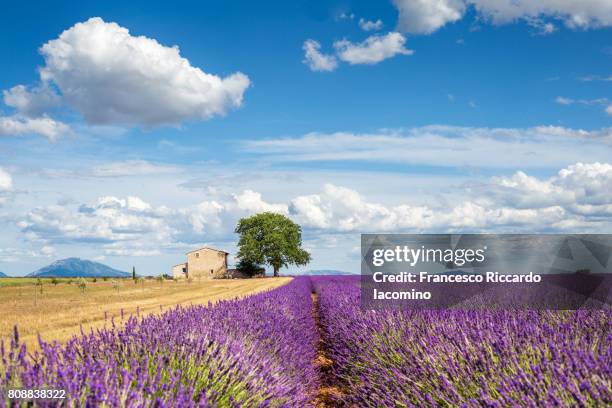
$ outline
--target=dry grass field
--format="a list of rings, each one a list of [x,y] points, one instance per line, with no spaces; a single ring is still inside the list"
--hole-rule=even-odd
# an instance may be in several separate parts
[[[102,327],[114,316],[116,323],[120,322],[122,309],[126,317],[137,312],[141,314],[157,313],[177,305],[199,304],[242,296],[280,286],[288,282],[292,278],[274,278],[235,280],[191,281],[172,281],[142,280],[136,283],[130,279],[122,279],[92,282],[88,280],[84,289],[79,287],[76,279],[60,281],[53,285],[49,279],[42,280],[42,287],[35,285],[36,281],[16,278],[0,279],[0,338],[5,339],[12,334],[14,325],[18,326],[21,338],[25,340],[29,349],[38,347],[38,333],[43,339],[64,341],[73,335],[79,333],[81,324],[85,330]]]

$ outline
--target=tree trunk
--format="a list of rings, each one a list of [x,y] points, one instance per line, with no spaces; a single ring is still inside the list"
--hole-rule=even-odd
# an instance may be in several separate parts
[[[281,269],[277,266],[273,266],[274,270],[274,274],[273,276],[275,277],[279,277],[279,269]]]

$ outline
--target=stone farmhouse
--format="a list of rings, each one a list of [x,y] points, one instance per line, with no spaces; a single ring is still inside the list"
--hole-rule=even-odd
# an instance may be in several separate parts
[[[229,253],[209,247],[203,247],[187,253],[187,262],[177,264],[172,267],[172,276],[176,279],[186,279],[190,278],[199,279],[225,279],[248,278],[242,272],[236,269],[229,269],[227,260]],[[252,277],[264,277],[265,271],[262,267],[259,272]]]
[[[207,247],[203,247],[187,253],[187,262],[176,265],[172,267],[172,272],[173,278],[179,279],[194,278],[202,278],[209,279],[226,277],[228,268],[227,258],[229,254],[227,252]]]

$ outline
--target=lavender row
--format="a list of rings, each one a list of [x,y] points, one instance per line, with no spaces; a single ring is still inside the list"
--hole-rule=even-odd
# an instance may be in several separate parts
[[[328,355],[334,362],[333,369],[341,392],[336,405],[368,407],[393,406],[487,406],[491,407],[522,406],[610,406],[612,402],[612,331],[610,311],[461,311],[457,310],[433,311],[364,311],[360,308],[358,280],[347,278],[314,278],[314,285],[318,294],[321,324]]]
[[[215,305],[180,307],[159,315],[141,318],[131,317],[125,325],[117,325],[73,338],[64,345],[41,342],[41,351],[30,355],[20,341],[17,329],[9,344],[2,343],[0,353],[0,390],[12,388],[31,389],[65,389],[69,400],[63,402],[70,406],[108,406],[112,407],[179,406],[304,406],[309,404],[318,385],[318,377],[313,364],[316,354],[317,332],[312,316],[311,285],[309,279],[298,279],[283,287],[237,300],[220,302]],[[53,406],[59,402],[39,401],[39,405]],[[10,402],[0,398],[0,406]]]

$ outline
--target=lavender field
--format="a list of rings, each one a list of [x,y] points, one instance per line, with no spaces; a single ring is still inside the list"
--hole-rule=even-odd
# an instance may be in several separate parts
[[[612,403],[612,329],[610,311],[464,311],[460,310],[414,311],[364,311],[360,309],[359,279],[315,278],[314,286],[319,298],[320,316],[328,357],[334,361],[333,373],[342,392],[336,405],[368,407],[391,406],[503,407],[510,406],[606,406]]]
[[[268,407],[342,406],[374,407],[385,406],[605,406],[612,403],[612,352],[611,313],[602,311],[531,312],[507,311],[490,312],[442,311],[364,311],[360,309],[358,279],[347,277],[300,277],[282,287],[245,298],[206,306],[180,307],[157,316],[130,317],[127,323],[74,337],[66,345],[41,343],[41,351],[30,354],[16,332],[10,342],[3,342],[0,352],[0,390],[19,388],[66,389],[67,401],[37,401],[40,406],[173,406]],[[0,407],[14,403],[6,399],[0,399]]]

